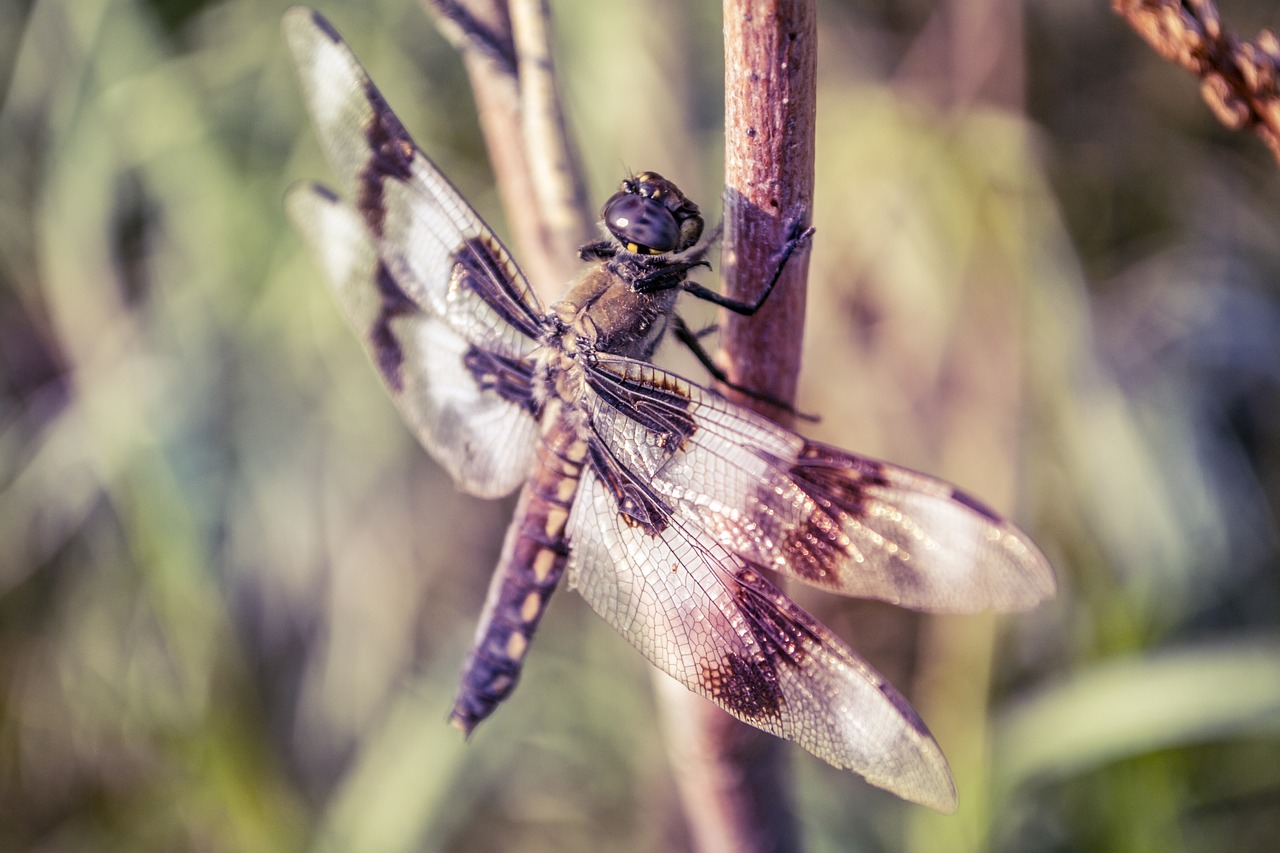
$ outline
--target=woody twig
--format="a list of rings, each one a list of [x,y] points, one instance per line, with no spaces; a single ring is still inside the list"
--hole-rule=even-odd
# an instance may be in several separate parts
[[[1201,78],[1201,95],[1222,124],[1232,129],[1250,129],[1262,138],[1280,163],[1280,154],[1280,42],[1271,30],[1263,29],[1253,40],[1242,40],[1223,27],[1219,13],[1212,0],[1113,0],[1113,10],[1165,59],[1178,64]]]

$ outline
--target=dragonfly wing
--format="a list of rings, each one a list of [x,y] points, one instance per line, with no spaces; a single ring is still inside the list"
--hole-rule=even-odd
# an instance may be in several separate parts
[[[626,470],[645,483],[689,523],[708,531],[720,545],[743,560],[840,594],[880,599],[911,608],[939,612],[1011,611],[1029,608],[1053,594],[1054,578],[1047,561],[1023,532],[969,495],[937,479],[806,439],[681,378],[645,363],[612,356],[599,356],[589,375],[588,405],[594,434]]]
[[[955,810],[955,790],[944,756],[919,716],[885,679],[843,643],[765,579],[760,570],[722,547],[710,531],[676,513],[663,514],[661,497],[653,494],[647,524],[620,510],[615,490],[599,467],[609,464],[595,459],[583,478],[569,523],[571,550],[568,581],[609,624],[663,671],[744,722],[794,742],[839,768],[854,770],[875,785],[942,811]]]

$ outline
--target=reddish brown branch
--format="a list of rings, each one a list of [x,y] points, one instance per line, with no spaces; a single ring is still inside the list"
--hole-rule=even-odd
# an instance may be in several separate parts
[[[813,198],[816,97],[816,11],[809,0],[775,0],[771,2],[725,0],[726,90],[726,176],[724,253],[721,260],[725,294],[740,300],[754,300],[770,276],[792,223],[809,224]],[[803,331],[808,252],[797,252],[788,262],[781,281],[760,314],[748,320],[732,316],[724,318],[723,347],[730,379],[785,401],[794,400]]]
[[[1280,70],[1280,42],[1271,30],[1263,30],[1251,41],[1243,41],[1222,27],[1218,10],[1211,0],[1113,0],[1113,9],[1164,58],[1181,66],[1200,77],[1202,96],[1220,121],[1231,129],[1249,128],[1259,135],[1280,162],[1280,90],[1277,83]]]
[[[771,276],[792,224],[808,224],[812,207],[816,89],[816,14],[811,0],[725,0],[726,102],[726,163],[725,226],[722,267],[725,294],[739,300],[754,301]],[[797,849],[799,833],[789,807],[786,743],[742,724],[698,696],[680,691],[663,696],[673,763],[695,843],[699,850],[776,851]],[[722,345],[726,370],[731,380],[786,402],[794,399],[803,331],[808,252],[793,254],[776,289],[755,317],[722,316]],[[788,413],[738,395],[739,402],[787,419]]]

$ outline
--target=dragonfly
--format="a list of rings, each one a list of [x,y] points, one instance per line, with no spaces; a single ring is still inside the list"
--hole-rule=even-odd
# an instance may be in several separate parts
[[[467,735],[511,695],[548,600],[562,579],[656,667],[740,720],[785,739],[902,797],[946,812],[956,808],[956,791],[945,757],[924,722],[898,691],[849,646],[791,600],[770,578],[775,574],[847,596],[877,599],[920,611],[958,613],[1026,610],[1054,594],[1050,565],[1026,534],[977,499],[941,480],[808,439],[651,362],[656,347],[669,332],[689,336],[674,311],[681,292],[749,314],[765,302],[737,303],[689,279],[703,260],[701,211],[674,183],[651,171],[629,176],[602,207],[602,239],[582,247],[583,271],[561,299],[546,309],[502,242],[415,143],[331,23],[309,8],[288,11],[282,26],[322,148],[340,179],[340,193],[314,183],[295,184],[286,195],[287,210],[327,277],[342,312],[411,430],[463,491],[489,499],[520,491],[450,718]]]

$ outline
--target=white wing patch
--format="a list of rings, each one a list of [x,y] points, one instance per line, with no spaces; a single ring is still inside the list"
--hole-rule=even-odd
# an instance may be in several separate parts
[[[398,302],[398,311],[387,312],[387,296],[376,285],[379,264],[370,239],[357,214],[325,190],[301,184],[290,191],[285,202],[292,219],[323,266],[346,320],[380,369],[398,409],[419,440],[450,473],[461,489],[483,497],[498,497],[513,491],[527,476],[536,436],[536,423],[530,413],[492,391],[482,389],[462,361],[470,346],[449,325],[407,301]],[[379,339],[379,328],[397,348],[399,386],[387,377],[388,341]]]

